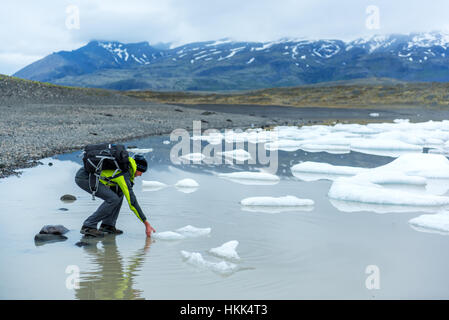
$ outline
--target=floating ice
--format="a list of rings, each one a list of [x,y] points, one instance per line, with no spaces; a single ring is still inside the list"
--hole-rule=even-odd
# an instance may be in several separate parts
[[[282,197],[251,197],[241,200],[240,204],[244,206],[252,206],[275,207],[289,207],[306,206],[310,206],[314,205],[314,201],[309,199],[301,199],[294,196],[289,195]]]
[[[178,229],[177,228],[176,232],[183,235],[184,236],[189,238],[194,237],[196,237],[208,235],[211,233],[211,228],[197,228],[193,226],[189,225],[186,226]]]
[[[186,238],[185,236],[179,233],[171,231],[165,231],[163,232],[157,232],[153,233],[152,237],[156,239],[165,240],[181,240]]]
[[[171,143],[170,142],[169,140],[165,140],[164,139],[163,144],[167,145]]]
[[[166,240],[183,240],[183,239],[199,237],[209,235],[211,232],[211,228],[197,228],[193,226],[189,225],[186,226],[181,228],[180,228],[175,231],[167,231],[154,233],[153,235],[155,239]]]
[[[330,198],[338,200],[351,201],[384,205],[399,205],[422,206],[440,206],[449,205],[449,197],[445,197],[425,194],[418,194],[400,190],[393,190],[385,188],[373,183],[359,179],[351,178],[339,178],[333,182],[328,194]]]
[[[449,179],[449,160],[445,156],[436,154],[405,154],[390,163],[381,167],[375,169],[402,172],[408,175],[421,176],[421,177],[439,179]]]
[[[239,260],[240,258],[236,251],[236,249],[239,243],[236,239],[231,241],[227,242],[222,245],[219,247],[213,248],[209,250],[214,255],[228,259],[232,259]]]
[[[200,162],[206,158],[206,157],[204,154],[200,153],[192,153],[178,157],[182,160],[196,162]]]
[[[156,191],[164,188],[168,186],[167,185],[161,182],[157,181],[147,181],[143,180],[142,183],[143,191]]]
[[[375,139],[358,139],[352,141],[350,146],[352,150],[361,150],[368,149],[381,150],[385,150],[389,151],[391,150],[395,150],[404,151],[402,150],[411,151],[417,151],[421,152],[423,147],[403,142],[399,140]]]
[[[151,148],[143,149],[145,148],[128,148],[127,151],[130,152],[137,154],[145,154],[153,151],[153,149]]]
[[[246,180],[253,180],[268,181],[272,181],[276,182],[280,180],[278,176],[271,174],[263,172],[236,172],[232,173],[226,173],[218,174],[219,177],[232,179],[239,180],[237,179]]]
[[[184,250],[180,252],[186,263],[200,268],[207,269],[211,270],[217,273],[224,275],[229,275],[237,271],[237,266],[236,264],[224,261],[216,262],[211,262],[206,260],[202,257],[201,253],[195,252],[189,252]]]
[[[338,175],[355,175],[359,173],[368,170],[365,168],[345,166],[337,166],[326,163],[314,162],[306,161],[308,162],[303,162],[295,165],[291,167],[291,171],[317,174]]]
[[[410,220],[409,222],[416,230],[426,232],[449,234],[449,211],[444,211],[434,214],[427,214],[419,216]]]
[[[227,151],[223,152],[217,152],[218,155],[222,155],[226,158],[229,158],[234,159],[238,161],[245,161],[251,159],[251,154],[248,152],[244,150],[240,149],[236,149],[236,150]]]
[[[370,115],[369,113],[370,117],[379,117],[380,114],[378,113],[370,113]]]
[[[316,144],[312,144],[306,143],[308,144],[302,144],[300,149],[310,152],[326,152],[334,154],[345,154],[350,152],[350,146],[348,145],[336,145]]]
[[[358,212],[372,212],[380,214],[391,213],[397,213],[420,212],[431,213],[435,212],[435,207],[423,206],[413,206],[409,205],[405,206],[391,205],[384,205],[368,203],[356,202],[344,201],[332,199],[329,199],[331,204],[338,210],[341,212],[351,213]]]
[[[199,185],[195,180],[188,178],[178,181],[175,185],[175,187],[180,188],[198,188],[199,186]]]

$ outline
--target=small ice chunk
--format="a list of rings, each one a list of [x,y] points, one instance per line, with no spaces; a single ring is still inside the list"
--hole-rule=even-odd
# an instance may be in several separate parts
[[[186,226],[178,229],[177,228],[176,232],[183,235],[183,236],[191,238],[192,237],[196,237],[208,235],[211,233],[211,228],[197,228],[193,226],[189,225]]]
[[[169,140],[165,140],[164,139],[163,144],[167,145],[171,143],[170,142]]]
[[[355,175],[368,169],[364,168],[347,166],[336,166],[326,163],[314,162],[306,161],[308,162],[303,162],[295,165],[291,167],[291,171],[300,172],[312,173],[317,174],[322,174],[343,175]]]
[[[171,231],[167,231],[163,232],[157,232],[153,233],[152,237],[156,238],[154,239],[167,240],[180,240],[185,239],[185,236],[179,233]]]
[[[435,214],[427,214],[419,216],[408,221],[413,226],[419,231],[430,232],[440,232],[445,234],[449,234],[449,211],[443,211]]]
[[[217,255],[217,256],[229,259],[234,259],[239,260],[240,258],[236,251],[236,249],[239,243],[237,240],[233,240],[225,243],[219,247],[213,248],[209,250],[212,254]]]
[[[199,186],[199,185],[195,180],[188,178],[178,181],[175,185],[175,187],[180,188],[198,188]]]
[[[222,275],[229,275],[237,271],[237,264],[231,263],[225,261],[215,262],[211,262],[206,260],[202,257],[201,253],[195,252],[190,252],[182,250],[181,254],[184,259],[186,263],[204,269],[208,269],[213,271]]]
[[[153,149],[152,148],[148,148],[144,149],[145,148],[128,148],[127,151],[130,152],[137,154],[145,154],[153,151]]]
[[[253,180],[268,181],[272,181],[277,182],[281,179],[278,176],[271,174],[263,172],[235,172],[231,173],[226,173],[218,174],[219,177],[231,179],[236,180]]]
[[[379,117],[380,114],[378,113],[370,113],[370,115],[369,113],[370,117]]]
[[[189,153],[191,154],[184,155],[180,157],[178,157],[182,160],[196,162],[200,162],[206,158],[206,156],[201,153]]]
[[[156,191],[164,188],[168,186],[167,185],[161,182],[157,181],[147,181],[143,180],[142,182],[142,186],[144,191]]]
[[[238,161],[245,161],[251,159],[251,155],[248,151],[241,149],[236,149],[238,150],[234,150],[222,152],[217,152],[218,155],[222,155],[226,158],[229,158],[234,159]]]
[[[241,200],[240,204],[244,206],[254,206],[277,207],[287,207],[306,206],[310,206],[314,205],[314,201],[310,199],[301,199],[294,196],[287,195],[283,197],[251,197]]]

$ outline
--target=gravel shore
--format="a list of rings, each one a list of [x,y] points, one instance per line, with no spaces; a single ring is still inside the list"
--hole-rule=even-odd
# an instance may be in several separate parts
[[[244,129],[252,125],[259,126],[276,124],[277,123],[263,117],[215,112],[206,112],[202,110],[170,105],[143,103],[136,104],[105,105],[81,104],[77,105],[45,104],[14,104],[0,105],[0,178],[13,174],[17,174],[17,169],[33,166],[37,164],[36,160],[57,154],[69,152],[82,149],[86,144],[104,142],[119,142],[152,135],[167,134],[177,128],[192,129],[194,119],[202,122],[202,129],[214,128],[218,129],[238,127]]]
[[[202,121],[202,129],[247,128],[253,125],[259,127],[277,125],[295,125],[342,122],[392,121],[397,118],[408,118],[413,121],[440,120],[449,119],[449,111],[442,109],[430,109],[425,107],[372,109],[364,108],[325,108],[317,107],[305,108],[259,105],[171,105],[146,102],[113,91],[64,87],[4,76],[0,76],[0,178],[19,173],[17,169],[35,166],[40,159],[58,154],[79,150],[87,144],[105,142],[121,142],[151,135],[170,134],[174,129],[181,128],[191,131],[194,121]],[[370,113],[379,113],[378,118],[370,118]]]

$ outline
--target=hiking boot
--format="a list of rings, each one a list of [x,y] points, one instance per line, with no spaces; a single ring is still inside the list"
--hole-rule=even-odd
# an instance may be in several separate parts
[[[122,232],[124,231],[114,228],[116,227],[104,224],[101,224],[99,230],[106,233],[112,234],[116,234],[116,235],[124,233]]]
[[[87,236],[98,237],[102,237],[104,236],[104,232],[100,231],[95,228],[91,228],[89,227],[83,226],[80,231],[80,233],[85,235]]]

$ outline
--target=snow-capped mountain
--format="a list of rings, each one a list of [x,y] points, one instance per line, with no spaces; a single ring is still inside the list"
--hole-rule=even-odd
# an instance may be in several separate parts
[[[106,41],[92,41],[82,48],[69,52],[65,51],[54,53],[18,71],[14,76],[35,80],[51,82],[59,84],[124,89],[204,90],[252,89],[283,86],[290,86],[329,81],[376,77],[389,78],[408,81],[449,81],[449,34],[437,32],[403,35],[384,35],[358,39],[347,42],[336,40],[282,39],[270,42],[240,42],[226,39],[188,44],[173,48],[157,49],[145,42],[129,44]]]

